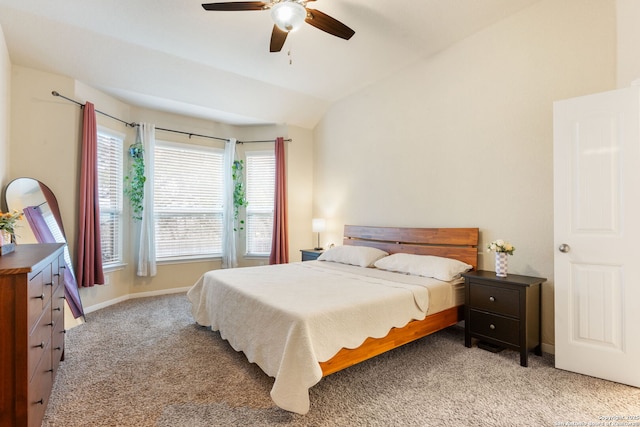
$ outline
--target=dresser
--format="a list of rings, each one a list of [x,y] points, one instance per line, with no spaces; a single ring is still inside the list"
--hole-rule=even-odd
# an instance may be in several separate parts
[[[64,256],[64,244],[31,244],[17,245],[14,252],[0,257],[0,352],[0,427],[40,426],[47,405],[58,366],[64,355],[64,286],[63,282]]]
[[[528,366],[528,352],[533,349],[537,355],[542,355],[540,334],[541,328],[541,285],[547,280],[543,278],[510,274],[505,277],[497,277],[494,271],[473,271],[462,275],[465,279],[465,347],[471,347],[473,337],[496,348],[510,348],[520,352],[520,366]]]

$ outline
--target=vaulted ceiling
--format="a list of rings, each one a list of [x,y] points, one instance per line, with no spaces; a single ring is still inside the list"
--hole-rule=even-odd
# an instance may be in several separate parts
[[[202,2],[191,0],[0,0],[0,21],[12,63],[71,77],[133,105],[239,125],[278,123],[313,128],[333,103],[420,60],[436,54],[462,39],[532,4],[538,0],[322,0],[309,2],[308,7],[319,10],[355,29],[355,34],[348,42],[307,25],[289,35],[281,53],[269,53],[269,42],[273,25],[269,11],[216,12],[203,10]]]

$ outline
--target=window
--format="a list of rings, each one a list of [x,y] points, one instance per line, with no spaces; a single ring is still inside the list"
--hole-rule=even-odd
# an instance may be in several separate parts
[[[268,152],[246,152],[246,189],[248,204],[246,210],[246,246],[248,255],[269,255],[271,250],[275,188],[275,154],[271,151]]]
[[[174,259],[187,259],[220,256],[222,252],[223,220],[223,165],[224,151],[214,148],[157,141],[155,151],[154,194],[154,204],[156,243],[156,257],[158,261]]]
[[[123,150],[124,136],[104,129],[98,128],[97,162],[100,217],[101,244],[103,268],[112,267],[122,263],[122,233],[123,211]]]

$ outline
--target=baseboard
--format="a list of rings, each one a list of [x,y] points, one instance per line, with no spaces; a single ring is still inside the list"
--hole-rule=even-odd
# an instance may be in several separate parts
[[[543,353],[554,354],[555,356],[555,347],[554,345],[542,343],[541,346]]]
[[[85,314],[87,314],[116,304],[127,300],[131,299],[155,296],[187,292],[191,287],[190,285],[189,287],[166,289],[161,290],[144,292],[129,294],[110,300],[97,304],[85,307],[84,310]]]

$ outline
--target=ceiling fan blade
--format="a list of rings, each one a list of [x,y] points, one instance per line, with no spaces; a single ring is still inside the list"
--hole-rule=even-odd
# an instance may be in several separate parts
[[[261,1],[241,1],[239,2],[223,2],[202,4],[202,6],[205,10],[212,11],[239,11],[258,10],[262,10],[269,4]]]
[[[287,38],[288,32],[283,31],[274,24],[270,44],[270,52],[280,52]]]
[[[305,22],[323,31],[346,40],[349,40],[355,33],[355,31],[339,21],[318,10],[307,8],[307,17]]]

